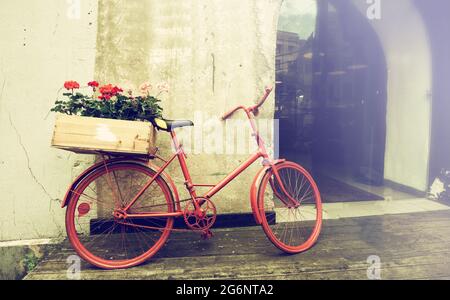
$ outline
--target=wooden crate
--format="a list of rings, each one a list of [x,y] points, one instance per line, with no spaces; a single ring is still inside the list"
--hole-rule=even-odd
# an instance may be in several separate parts
[[[155,154],[157,149],[155,145],[156,141],[156,130],[150,122],[130,121],[108,119],[88,117],[73,116],[57,114],[52,142],[52,147],[70,151],[77,153],[88,154],[108,153],[118,155],[151,155]]]

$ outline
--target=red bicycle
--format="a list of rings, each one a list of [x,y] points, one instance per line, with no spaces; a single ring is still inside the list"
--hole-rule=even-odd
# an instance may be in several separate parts
[[[210,229],[216,220],[216,208],[211,198],[257,160],[262,159],[262,168],[256,175],[250,190],[251,205],[256,222],[261,225],[269,240],[281,250],[292,254],[304,251],[312,247],[318,238],[322,223],[322,207],[320,194],[317,186],[310,174],[298,164],[284,160],[274,160],[269,158],[263,141],[258,132],[254,118],[260,108],[271,93],[272,88],[266,88],[264,96],[252,107],[239,106],[224,115],[223,121],[239,110],[244,111],[249,121],[259,149],[220,182],[214,185],[193,183],[187,166],[185,152],[177,139],[174,129],[193,125],[192,121],[173,121],[157,119],[152,122],[158,130],[170,132],[176,153],[167,161],[157,155],[148,158],[128,157],[105,158],[81,174],[72,184],[66,194],[62,206],[67,207],[66,216],[66,228],[69,240],[80,257],[99,268],[114,269],[131,267],[142,263],[152,257],[165,244],[172,230],[193,230],[201,232],[207,238],[212,236]],[[185,200],[180,200],[176,186],[165,170],[177,157],[190,198]],[[174,229],[174,220],[178,217],[182,217],[189,229]],[[199,197],[196,187],[210,187],[209,191]],[[155,159],[162,160],[162,166],[158,167],[151,161]]]

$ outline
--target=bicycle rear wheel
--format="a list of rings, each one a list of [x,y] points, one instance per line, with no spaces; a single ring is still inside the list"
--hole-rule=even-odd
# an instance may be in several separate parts
[[[173,226],[173,217],[168,217],[129,219],[121,219],[113,214],[119,209],[123,209],[156,173],[145,165],[131,162],[120,162],[102,166],[85,177],[72,192],[66,213],[66,228],[69,239],[73,247],[79,256],[95,266],[106,269],[114,269],[131,267],[140,264],[154,255],[165,243]],[[168,186],[160,176],[152,184],[130,209],[128,213],[174,212],[172,195]]]
[[[299,204],[297,207],[289,205],[290,201],[288,196],[283,192],[271,169],[264,175],[260,183],[258,193],[258,207],[261,218],[263,229],[270,241],[277,247],[285,252],[294,254],[305,251],[312,247],[317,240],[322,226],[322,206],[320,194],[317,186],[310,174],[298,164],[291,162],[284,162],[276,165],[281,180],[290,197],[296,200]]]

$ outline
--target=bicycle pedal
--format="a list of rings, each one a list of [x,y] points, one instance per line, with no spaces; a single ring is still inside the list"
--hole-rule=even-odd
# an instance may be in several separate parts
[[[204,240],[207,240],[212,238],[213,237],[213,233],[209,230],[206,231],[201,234],[201,238]]]

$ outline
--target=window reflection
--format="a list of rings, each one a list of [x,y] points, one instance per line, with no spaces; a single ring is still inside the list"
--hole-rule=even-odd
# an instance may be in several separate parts
[[[355,0],[285,0],[282,7],[278,27],[276,61],[276,116],[280,121],[280,154],[305,166],[316,177],[325,202],[379,200],[386,198],[412,198],[427,189],[410,178],[417,176],[427,177],[425,168],[421,167],[414,175],[402,174],[394,176],[390,174],[408,166],[396,164],[397,160],[410,150],[404,148],[392,149],[396,142],[391,138],[403,133],[395,129],[404,125],[392,117],[399,115],[394,104],[405,99],[390,98],[391,110],[388,115],[388,64],[393,52],[386,56],[386,32],[380,31],[365,15],[361,9],[367,2]],[[394,78],[390,84],[391,94],[396,95],[407,88],[406,78]],[[392,70],[397,67],[400,63],[392,63]],[[401,1],[406,5],[411,6],[411,1]],[[387,115],[392,116],[387,127]],[[392,148],[387,153],[386,144]],[[387,142],[387,131],[391,139]],[[389,171],[386,175],[386,163]]]

